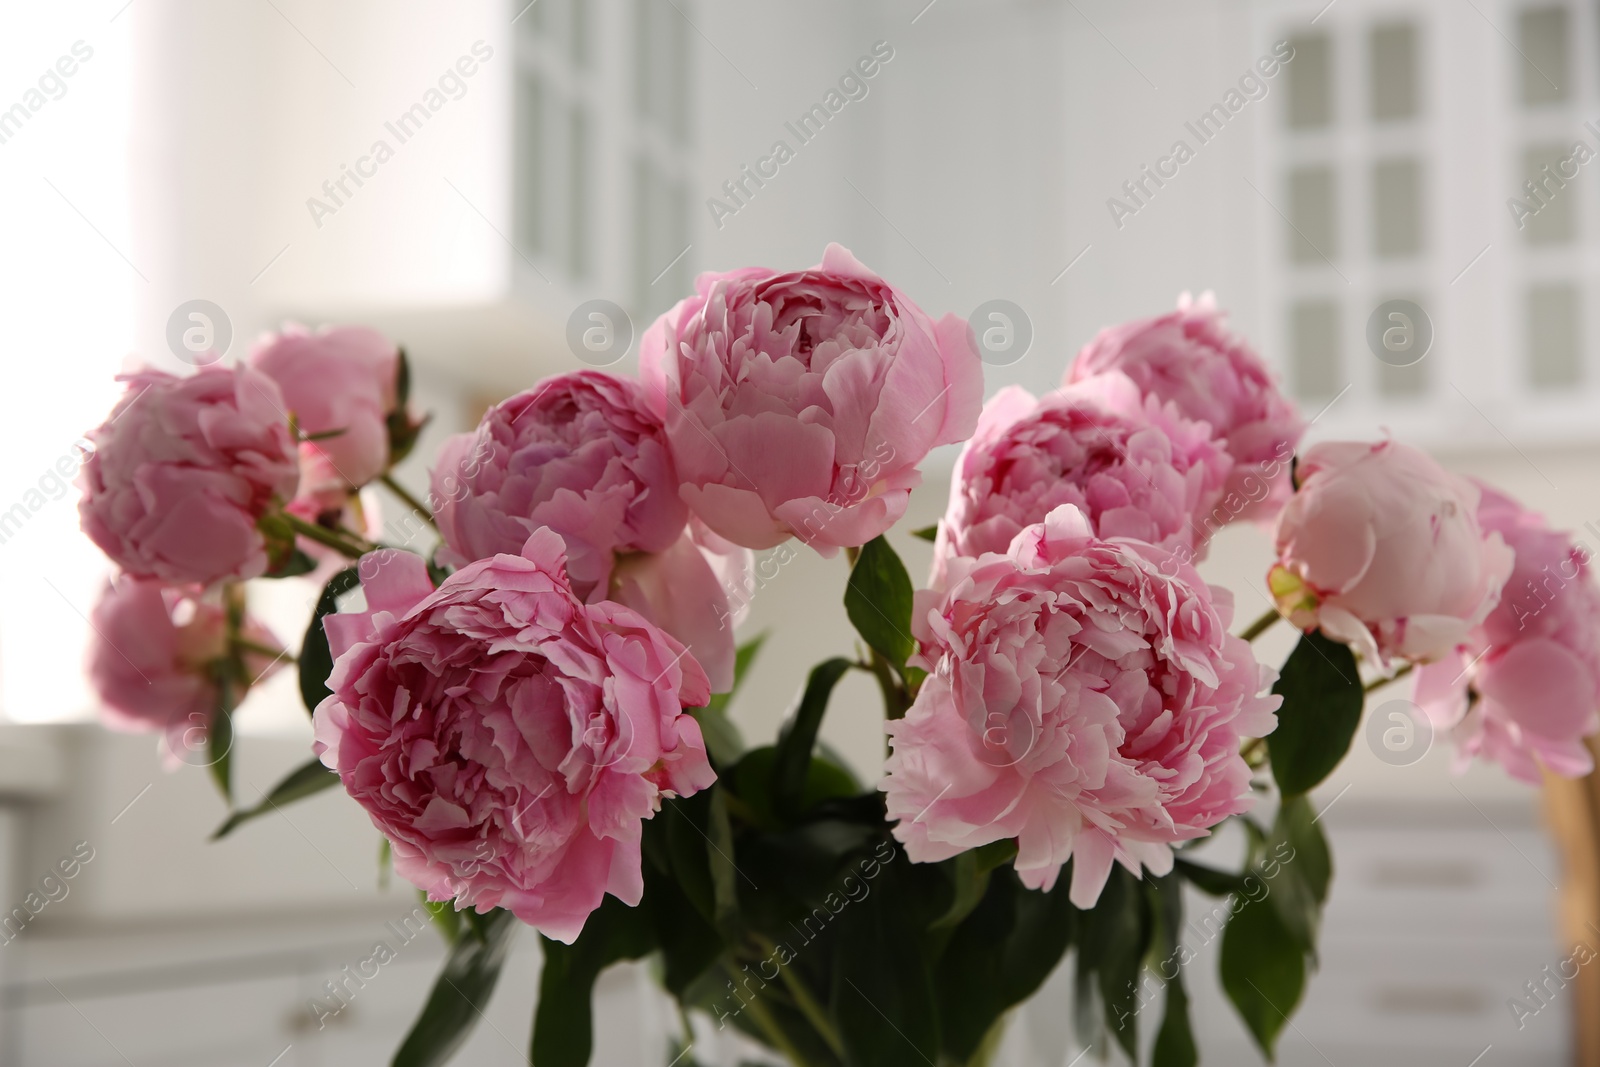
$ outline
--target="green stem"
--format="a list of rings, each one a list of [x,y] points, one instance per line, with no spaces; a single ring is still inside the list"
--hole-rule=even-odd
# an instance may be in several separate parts
[[[417,513],[424,517],[429,524],[437,527],[431,511],[427,505],[413,495],[388,473],[379,476],[379,481],[403,502]]]
[[[1252,641],[1270,628],[1283,617],[1276,609],[1271,609],[1256,620],[1244,631],[1240,634],[1241,638],[1247,641]]]
[[[691,1020],[687,1009],[681,1000],[675,998],[674,1002],[677,1008],[680,1023],[682,1027],[684,1036],[684,1052],[694,1045],[695,1037]]]
[[[843,1061],[846,1055],[842,1042],[835,1028],[809,988],[790,968],[780,963],[779,970],[785,986],[794,998],[796,1006],[833,1052]],[[769,939],[758,933],[751,936],[763,949],[765,959],[773,958],[777,953],[777,946]]]
[[[796,1067],[815,1067],[795,1046],[762,1001],[761,996],[757,995],[744,1004],[743,1010],[748,1010],[757,1027],[761,1030],[773,1048],[786,1057]],[[737,980],[739,976],[724,964],[723,970],[732,978]]]
[[[297,534],[336,550],[352,559],[357,559],[375,547],[363,541],[348,540],[339,533],[303,519],[287,511],[282,511],[281,516]]]
[[[236,648],[271,658],[275,661],[284,661],[294,665],[298,663],[297,657],[282,650],[278,650],[251,640],[236,636],[233,639],[233,643]]]
[[[1373,680],[1364,686],[1364,694],[1370,694],[1410,674],[1414,669],[1415,664],[1407,663],[1391,675]]]

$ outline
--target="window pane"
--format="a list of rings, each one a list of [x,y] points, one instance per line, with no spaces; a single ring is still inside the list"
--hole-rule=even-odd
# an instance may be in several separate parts
[[[636,111],[640,116],[657,122],[681,144],[688,141],[688,82],[689,16],[678,11],[688,0],[635,0],[635,79]]]
[[[654,90],[656,79],[652,69],[658,53],[651,43],[659,34],[653,24],[653,13],[657,6],[656,0],[634,0],[633,6],[635,111],[642,118],[653,118]]]
[[[681,15],[675,10],[668,11],[660,42],[665,54],[662,60],[662,79],[660,88],[663,104],[663,118],[669,130],[680,143],[686,144],[689,138],[688,77],[689,69],[690,27],[685,15]],[[691,0],[678,0],[686,9]]]
[[[1331,39],[1323,33],[1292,38],[1293,58],[1287,65],[1288,81],[1287,114],[1290,128],[1305,129],[1325,126],[1332,122],[1333,82]]]
[[[544,89],[537,74],[522,71],[517,77],[515,108],[516,138],[515,168],[514,227],[517,247],[527,253],[544,252],[548,240],[544,220],[547,186],[545,147]]]
[[[1524,104],[1538,104],[1566,100],[1569,96],[1568,44],[1568,14],[1565,7],[1551,6],[1523,10],[1519,18],[1521,89],[1521,99]]]
[[[514,7],[518,13],[514,17],[520,32],[533,36],[542,35],[547,25],[547,14],[551,0],[534,0],[531,4],[526,0],[514,0]]]
[[[1336,188],[1334,172],[1330,167],[1310,167],[1293,170],[1289,177],[1289,257],[1295,263],[1330,261],[1336,253]]]
[[[1533,286],[1529,291],[1527,303],[1529,360],[1528,366],[1530,383],[1537,388],[1573,386],[1581,379],[1581,355],[1579,309],[1576,290],[1569,283]]]
[[[1559,166],[1566,157],[1564,147],[1557,142],[1528,148],[1523,157],[1524,184],[1513,204],[1513,212],[1526,241],[1531,244],[1553,244],[1568,243],[1576,239],[1578,222],[1576,214],[1580,191],[1574,179],[1562,178]],[[1576,168],[1570,163],[1567,168],[1569,172]]]
[[[642,317],[649,319],[665,310],[686,292],[691,281],[689,257],[684,254],[688,245],[688,196],[681,185],[666,178],[645,156],[636,159],[634,184],[635,236],[635,304]]]
[[[1427,394],[1430,378],[1429,368],[1432,364],[1431,360],[1425,358],[1406,366],[1397,366],[1378,359],[1377,388],[1382,397],[1395,399],[1411,399]],[[1427,302],[1418,293],[1401,293],[1383,297],[1381,303],[1393,299],[1404,299],[1420,306],[1426,306]]]
[[[1373,120],[1392,120],[1414,117],[1418,112],[1417,33],[1415,25],[1410,23],[1394,23],[1374,27],[1370,36],[1371,112]]]
[[[569,45],[570,58],[573,65],[580,68],[586,66],[590,57],[589,50],[590,0],[570,0]]]
[[[1416,255],[1421,252],[1423,244],[1421,166],[1415,159],[1395,159],[1376,162],[1373,169],[1373,245],[1375,254],[1381,258],[1392,258]]]
[[[1290,327],[1292,354],[1291,381],[1295,394],[1305,400],[1332,399],[1342,387],[1339,355],[1338,306],[1330,301],[1303,301],[1292,306]]]
[[[587,274],[590,260],[589,235],[590,168],[589,163],[589,126],[587,112],[579,105],[574,105],[569,118],[568,173],[569,189],[567,249],[568,271],[573,278],[582,278]]]

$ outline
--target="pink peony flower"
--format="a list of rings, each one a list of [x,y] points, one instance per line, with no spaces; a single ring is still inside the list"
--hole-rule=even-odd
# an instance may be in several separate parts
[[[696,293],[656,320],[641,340],[641,375],[665,423],[682,484],[680,494],[713,531],[740,545],[763,550],[796,536],[824,552],[862,544],[888,529],[905,512],[910,490],[921,482],[917,466],[933,446],[961,441],[972,432],[982,401],[982,368],[962,319],[949,315],[937,323],[838,245],[829,245],[819,267],[783,274],[756,268],[700,276]]]
[[[638,384],[595,369],[559,374],[489,409],[475,432],[446,440],[432,474],[432,503],[445,546],[438,558],[454,566],[502,553],[516,554],[533,531],[548,526],[566,540],[569,577],[581,598],[607,586],[616,554],[665,551],[679,539],[687,517],[660,419],[650,409]]]
[[[371,553],[361,561],[367,611],[329,616],[325,626],[336,661],[329,683],[332,693],[314,712],[315,749],[391,842],[397,871],[439,901],[455,898],[458,907],[505,907],[549,936],[571,944],[607,891],[631,906],[642,899],[641,820],[651,817],[664,797],[690,795],[714,782],[698,724],[682,708],[706,703],[710,692],[702,669],[680,644],[626,607],[607,602],[585,606],[567,584],[562,538],[548,529],[530,535],[520,555],[501,554],[469,564],[433,589],[422,559],[393,549]]]
[[[1072,503],[1085,513],[1098,537],[1129,537],[1183,553],[1185,563],[1203,552],[1205,529],[1195,520],[1210,511],[1220,497],[1233,462],[1205,425],[1182,418],[1174,407],[1142,395],[1127,376],[1113,372],[1066,386],[1037,400],[1019,386],[1004,388],[986,403],[976,431],[956,462],[947,514],[940,524],[936,547],[934,585],[939,588],[947,557],[1006,551],[1014,537],[1026,526],[1041,521],[1058,506]]]
[[[296,457],[281,394],[273,381],[250,369],[209,366],[184,379],[151,369],[121,377],[129,389],[105,423],[87,435],[96,448],[83,466],[80,514],[83,530],[120,568],[137,577],[155,577],[170,583],[207,583],[260,576],[268,567],[267,545],[256,524],[263,515],[294,496],[297,483]]]
[[[168,769],[187,759],[204,758],[208,734],[219,704],[218,666],[229,656],[227,612],[219,596],[204,594],[198,586],[165,586],[158,581],[121,575],[108,583],[90,616],[94,634],[88,655],[87,675],[101,702],[101,718],[108,728],[128,732],[160,731]],[[244,671],[251,685],[275,671],[279,661],[270,656],[249,651],[242,656]],[[247,616],[241,629],[242,636],[264,649],[282,647],[267,629]]]
[[[1478,520],[1479,489],[1465,479],[1449,473],[1419,450],[1391,441],[1374,443],[1330,442],[1315,445],[1302,456],[1296,471],[1300,486],[1279,517],[1275,540],[1279,559],[1268,578],[1280,611],[1303,629],[1318,628],[1382,664],[1395,657],[1420,663],[1440,658],[1467,641],[1469,632],[1494,608],[1513,563],[1513,553],[1498,532],[1485,533]]]
[[[1227,633],[1233,607],[1227,591],[1207,586],[1189,566],[1140,541],[1098,539],[1083,511],[1065,504],[1016,536],[1007,553],[951,560],[947,593],[920,592],[913,621],[921,665],[931,671],[907,716],[887,724],[893,747],[883,784],[895,834],[916,862],[935,862],[994,840],[1017,839],[1017,874],[1028,887],[1050,889],[1068,858],[1074,859],[1070,899],[1081,909],[1095,904],[1115,859],[1134,873],[1166,874],[1172,867],[1171,845],[1206,835],[1221,820],[1251,807],[1250,770],[1239,754],[1240,738],[1270,733],[1280,697],[1264,694],[1276,673],[1255,661],[1248,643]]]
[[[750,550],[730,546],[726,553],[702,546],[687,527],[678,540],[662,553],[639,553],[621,557],[613,571],[605,598],[634,609],[686,646],[706,672],[712,692],[729,692],[733,686],[735,650],[729,592],[742,573],[740,560],[749,561]]]
[[[1223,499],[1228,518],[1270,518],[1290,496],[1289,463],[1306,426],[1293,404],[1282,395],[1259,356],[1246,343],[1227,332],[1225,312],[1219,311],[1210,292],[1195,301],[1185,292],[1175,312],[1104,329],[1078,355],[1063,380],[1070,383],[1116,369],[1130,376],[1143,391],[1175,405],[1186,418],[1208,422],[1216,436],[1224,440],[1235,462]]]
[[[1600,593],[1589,578],[1589,550],[1574,544],[1569,534],[1551,530],[1543,518],[1485,485],[1476,515],[1483,529],[1503,536],[1515,554],[1515,564],[1499,602],[1455,655],[1423,667],[1417,675],[1415,697],[1437,728],[1450,731],[1458,750],[1458,770],[1475,755],[1501,763],[1513,776],[1538,785],[1541,767],[1563,777],[1581,777],[1593,770],[1593,759],[1582,739],[1600,729]]]
[[[356,326],[325,327],[312,333],[299,325],[289,325],[281,334],[263,336],[248,358],[251,366],[277,383],[302,435],[321,438],[300,443],[302,459],[307,471],[322,477],[308,480],[303,489],[340,487],[327,484],[336,480],[345,489],[361,487],[385,472],[390,464],[388,417],[397,407],[398,346],[373,329]]]

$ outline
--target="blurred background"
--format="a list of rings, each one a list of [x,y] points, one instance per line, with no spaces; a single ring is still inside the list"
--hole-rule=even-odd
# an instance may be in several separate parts
[[[6,309],[0,455],[0,907],[19,903],[62,858],[91,856],[20,935],[0,934],[0,1065],[278,1067],[387,1062],[443,955],[433,933],[400,940],[415,893],[379,875],[377,834],[352,802],[332,791],[208,845],[223,810],[202,768],[163,772],[152,739],[102,733],[82,673],[88,614],[107,565],[77,529],[74,444],[115,402],[114,373],[140,362],[182,372],[195,360],[182,335],[195,328],[231,362],[282,321],[373,323],[407,348],[432,425],[399,479],[420,493],[438,440],[545,374],[595,362],[632,370],[640,332],[707,268],[811,266],[837,240],[932,312],[970,315],[986,341],[986,385],[1048,390],[1099,327],[1171,309],[1180,292],[1212,291],[1314,420],[1310,438],[1397,436],[1505,489],[1600,546],[1600,320],[1592,319],[1600,264],[1600,11],[1576,0],[891,0],[748,4],[724,0],[344,0],[106,0],[53,5],[0,3],[0,307]],[[1586,790],[1550,799],[1482,766],[1456,777],[1446,746],[1397,752],[1365,736],[1318,795],[1338,865],[1319,972],[1280,1047],[1280,1063],[1480,1067],[1572,1064],[1591,968],[1563,969],[1579,940],[1600,947],[1582,900],[1588,874],[1549,829],[1583,824]],[[765,570],[746,631],[773,634],[733,710],[747,738],[768,739],[793,703],[807,664],[850,647],[840,603],[845,564],[806,555]],[[311,729],[286,674],[254,693],[241,716],[235,776],[246,802],[306,757]],[[674,1020],[639,968],[619,968],[601,983],[597,1064],[660,1064]],[[524,1063],[539,951],[527,933],[460,1064]],[[1003,1064],[1048,1067],[1096,1060],[1071,1034],[1069,976],[1058,973],[1012,1027]],[[1192,926],[1197,1028],[1207,1064],[1260,1062],[1215,983],[1215,945]],[[842,686],[823,733],[868,783],[879,775],[884,745],[870,681]],[[1230,528],[1202,570],[1234,591],[1242,623],[1266,609],[1267,533]],[[254,606],[290,641],[303,631],[317,591],[293,579],[261,591]],[[330,1019],[311,1007],[381,940],[404,947]],[[905,530],[937,520],[955,453],[932,456]],[[1379,341],[1397,299],[1417,339],[1398,354]],[[706,1029],[696,1056],[732,1065],[740,1054]],[[613,338],[599,355],[569,340],[598,324]],[[929,545],[896,535],[915,574],[928,565]],[[1278,632],[1257,647],[1279,663],[1290,639]]]

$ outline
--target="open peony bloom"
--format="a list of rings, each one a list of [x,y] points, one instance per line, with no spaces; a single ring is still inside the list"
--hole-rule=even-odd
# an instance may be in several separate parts
[[[746,566],[749,551],[722,541],[692,538],[660,418],[650,410],[637,383],[596,369],[556,375],[488,410],[476,431],[447,439],[432,475],[432,502],[444,543],[439,559],[454,566],[500,553],[516,554],[533,530],[546,526],[560,534],[566,545],[568,578],[577,595],[591,602],[609,598],[633,608],[689,647],[719,693],[732,688],[734,654],[733,628],[722,623],[728,613],[728,588],[718,571]]]
[[[1127,376],[1113,372],[1066,386],[1037,400],[1019,386],[1005,387],[986,403],[976,431],[956,462],[947,514],[940,524],[935,553],[935,587],[941,586],[947,557],[1006,551],[1015,535],[1065,503],[1084,511],[1098,537],[1131,537],[1182,553],[1186,562],[1202,553],[1208,531],[1201,522],[1220,497],[1233,462],[1205,425],[1182,418],[1172,406],[1142,395]]]
[[[1515,554],[1515,565],[1499,602],[1456,654],[1419,670],[1414,696],[1437,728],[1450,731],[1458,750],[1461,768],[1475,755],[1501,763],[1513,776],[1537,785],[1541,767],[1563,777],[1579,777],[1593,770],[1592,757],[1582,738],[1600,729],[1600,595],[1589,577],[1588,551],[1574,544],[1569,534],[1551,530],[1543,518],[1484,485],[1476,516],[1484,529],[1502,536]]]
[[[1226,328],[1226,314],[1218,309],[1210,292],[1194,300],[1185,292],[1175,312],[1104,329],[1078,355],[1063,380],[1070,383],[1117,369],[1128,375],[1145,392],[1175,405],[1186,418],[1208,422],[1235,461],[1222,502],[1229,518],[1269,519],[1288,498],[1291,491],[1289,467],[1295,448],[1306,426],[1293,404],[1278,389],[1264,363],[1245,341],[1232,335]]]
[[[1297,466],[1299,487],[1279,517],[1275,544],[1280,562],[1272,567],[1268,580],[1281,612],[1302,629],[1317,628],[1383,664],[1394,658],[1418,662],[1439,659],[1466,642],[1470,631],[1490,613],[1513,566],[1513,553],[1499,533],[1482,529],[1477,518],[1480,492],[1470,481],[1445,471],[1427,454],[1393,441],[1320,443],[1305,452]]]
[[[262,337],[250,355],[249,365],[279,384],[287,411],[292,411],[301,434],[319,439],[301,442],[302,462],[308,475],[301,489],[325,491],[359,488],[386,472],[390,459],[388,418],[397,408],[398,349],[395,344],[373,329],[356,326],[327,327],[313,332],[292,324],[279,334]]]
[[[294,497],[298,479],[296,455],[282,396],[273,380],[245,367],[209,366],[184,379],[151,369],[120,377],[129,388],[106,422],[87,434],[95,448],[82,469],[80,515],[83,530],[121,569],[137,577],[154,577],[170,583],[208,584],[224,579],[244,579],[262,575],[269,565],[267,545],[256,524],[264,514]]]
[[[204,758],[208,734],[221,699],[216,670],[229,654],[227,611],[217,595],[205,595],[199,587],[164,586],[157,581],[121,575],[107,584],[91,614],[93,634],[86,667],[89,680],[100,700],[102,721],[112,729],[130,732],[161,732],[165,761],[170,769],[186,759]],[[249,651],[242,656],[245,678],[252,685],[270,674],[279,663],[272,656]],[[240,634],[261,648],[280,648],[272,633],[246,615]]]
[[[919,592],[914,621],[921,665],[931,672],[905,718],[887,723],[893,747],[883,784],[894,832],[915,862],[936,862],[991,841],[1017,839],[1017,874],[1029,887],[1050,889],[1068,858],[1074,859],[1070,899],[1081,909],[1094,905],[1116,860],[1134,873],[1171,871],[1172,845],[1204,835],[1221,820],[1251,807],[1250,770],[1239,754],[1240,738],[1270,733],[1280,697],[1265,694],[1276,674],[1255,661],[1248,643],[1227,633],[1233,607],[1226,591],[1208,587],[1186,563],[1170,578],[1171,558],[1141,541],[1098,539],[1083,511],[1066,504],[1018,534],[1007,553],[951,560],[946,594]]]
[[[607,891],[632,907],[642,897],[641,823],[658,809],[663,797],[691,795],[714,781],[697,721],[682,710],[709,700],[708,682],[696,660],[676,641],[627,607],[608,602],[584,605],[567,585],[562,539],[550,529],[529,536],[520,555],[500,554],[468,564],[434,589],[420,557],[390,549],[371,553],[361,563],[367,611],[329,616],[325,624],[335,661],[328,696],[314,712],[315,749],[392,843],[396,870],[435,899],[483,911],[502,906],[551,937],[571,944]]]
[[[659,318],[641,338],[641,375],[665,423],[686,501],[711,529],[733,542],[754,549],[771,548],[794,536],[825,552],[866,543],[899,520],[920,477],[917,466],[932,447],[966,439],[976,422],[982,400],[981,365],[963,320],[953,315],[936,322],[838,245],[829,245],[818,267],[784,274],[756,268],[700,275],[695,293]]]
[[[500,553],[516,554],[532,532],[546,526],[561,535],[567,546],[569,579],[581,597],[608,581],[616,554],[665,551],[679,539],[687,517],[660,418],[651,411],[637,383],[595,369],[556,375],[488,410],[476,431],[447,439],[432,473],[432,503],[444,543],[439,560],[457,566]]]

